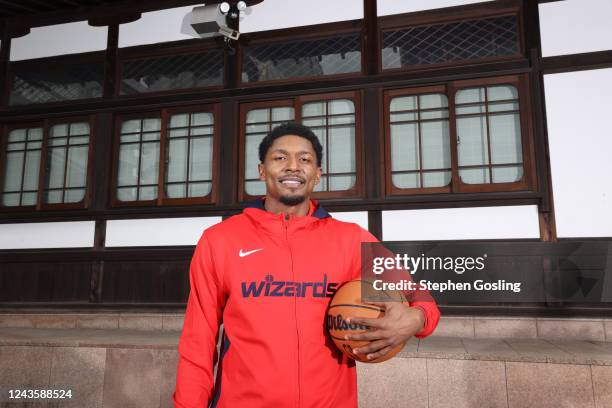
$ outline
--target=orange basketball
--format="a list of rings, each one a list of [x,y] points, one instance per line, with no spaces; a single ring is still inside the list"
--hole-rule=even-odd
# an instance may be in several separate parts
[[[372,296],[380,301],[400,301],[404,299],[400,291],[374,291],[371,284],[357,279],[343,284],[336,292],[330,303],[327,314],[326,325],[329,333],[336,346],[347,356],[360,362],[375,363],[386,361],[394,356],[403,348],[404,344],[399,345],[383,356],[373,360],[368,360],[365,354],[354,354],[351,349],[366,346],[370,341],[345,340],[345,335],[362,333],[368,330],[368,327],[356,324],[347,324],[344,320],[348,317],[380,318],[384,316],[384,309],[374,305],[361,303],[362,291],[362,286],[365,293],[375,292]]]

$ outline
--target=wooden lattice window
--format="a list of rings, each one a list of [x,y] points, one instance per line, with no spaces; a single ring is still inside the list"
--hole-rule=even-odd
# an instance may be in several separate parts
[[[418,193],[526,190],[533,186],[532,146],[526,85],[526,78],[516,76],[480,80],[458,81],[439,86],[393,90],[385,92],[385,106],[386,126],[385,137],[387,192],[391,194],[413,194]]]

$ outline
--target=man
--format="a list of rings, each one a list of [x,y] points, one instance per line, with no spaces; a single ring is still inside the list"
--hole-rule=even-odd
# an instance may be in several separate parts
[[[222,407],[357,407],[357,399],[355,363],[337,350],[326,333],[324,326],[326,310],[331,296],[341,283],[360,277],[361,259],[361,242],[377,242],[376,238],[355,224],[336,221],[310,196],[321,177],[322,147],[315,135],[306,127],[293,123],[277,127],[262,140],[259,150],[259,174],[266,186],[266,196],[235,216],[207,229],[198,243],[192,260],[190,274],[191,290],[179,345],[179,362],[174,400],[176,408],[200,408],[208,405]],[[385,318],[360,321],[373,327],[369,333],[354,336],[373,340],[369,346],[353,350],[374,359],[414,336],[425,337],[433,331],[439,319],[439,312],[434,302],[415,302],[410,306],[399,302],[386,304]],[[216,381],[213,385],[213,367],[216,356],[216,341],[221,321],[225,325]]]

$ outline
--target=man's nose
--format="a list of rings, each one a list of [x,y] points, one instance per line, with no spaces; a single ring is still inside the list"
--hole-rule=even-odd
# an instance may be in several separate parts
[[[298,159],[294,157],[289,156],[286,162],[286,170],[297,170],[298,168]]]

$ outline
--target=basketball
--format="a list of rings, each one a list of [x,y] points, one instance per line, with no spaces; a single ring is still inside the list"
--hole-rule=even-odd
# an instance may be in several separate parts
[[[362,292],[362,286],[365,293],[372,292],[377,301],[402,301],[404,298],[400,291],[375,291],[369,283],[357,279],[343,284],[336,292],[329,305],[326,322],[327,329],[335,345],[347,356],[358,361],[368,363],[376,363],[388,360],[401,351],[405,344],[401,344],[394,348],[385,355],[373,360],[368,360],[365,354],[356,354],[352,352],[353,348],[366,346],[370,341],[345,340],[345,335],[362,333],[367,331],[368,327],[356,324],[346,324],[345,319],[349,317],[379,318],[384,316],[384,309],[375,305],[365,304],[361,302]]]

